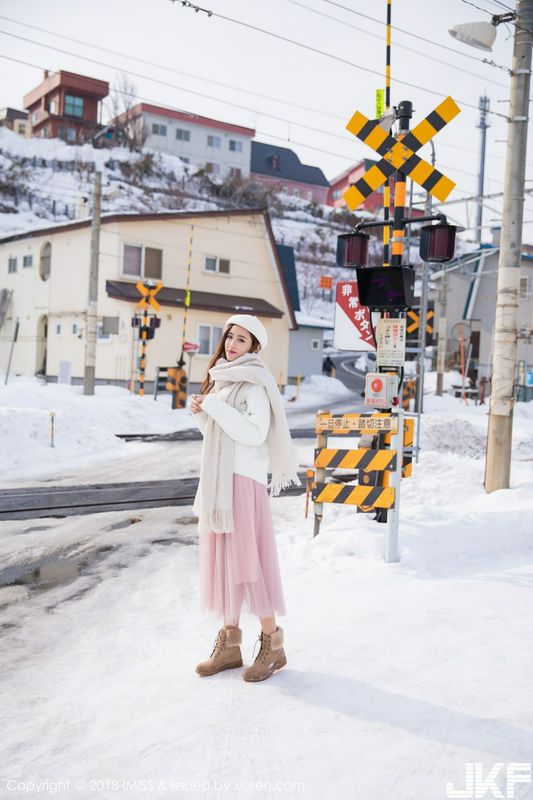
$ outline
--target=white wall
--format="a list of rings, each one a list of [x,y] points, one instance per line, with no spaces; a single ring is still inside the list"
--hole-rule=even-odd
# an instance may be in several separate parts
[[[248,177],[250,173],[251,149],[251,137],[213,127],[204,126],[145,112],[144,117],[144,124],[147,135],[146,143],[148,147],[188,158],[193,165],[202,166],[209,162],[219,165],[220,175],[225,178],[232,166],[241,169],[242,177]],[[176,133],[178,129],[190,131],[190,141],[177,140]],[[152,124],[166,126],[166,135],[152,134]],[[217,137],[220,141],[220,147],[209,147],[207,143],[209,135]],[[235,152],[230,150],[230,140],[240,142],[242,146],[242,152]]]

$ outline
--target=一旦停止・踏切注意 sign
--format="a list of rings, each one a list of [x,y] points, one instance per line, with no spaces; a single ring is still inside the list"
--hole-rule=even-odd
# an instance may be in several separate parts
[[[357,281],[339,281],[336,286],[336,298],[334,328],[334,347],[341,350],[364,351],[375,352],[375,343],[372,325],[371,311],[367,307],[360,304]]]
[[[447,97],[441,104],[409,132],[397,139],[381,127],[378,120],[370,120],[360,112],[355,113],[345,128],[383,157],[373,166],[343,194],[343,198],[351,210],[355,209],[372,193],[397,171],[402,171],[438,200],[444,202],[456,184],[415,153],[459,113],[460,109],[451,97]]]

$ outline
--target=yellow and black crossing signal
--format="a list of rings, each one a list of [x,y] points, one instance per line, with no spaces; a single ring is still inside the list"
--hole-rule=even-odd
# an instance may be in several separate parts
[[[359,112],[355,113],[345,128],[375,150],[383,158],[373,166],[343,194],[343,198],[351,210],[355,209],[372,193],[397,171],[401,171],[443,203],[456,184],[415,153],[459,113],[460,109],[451,97],[447,98],[412,130],[402,135],[401,142],[381,127],[378,120],[371,120]]]
[[[167,369],[167,381],[166,388],[173,393],[172,402],[172,409],[181,408],[185,408],[187,401],[187,387],[188,381],[185,369],[177,367]]]

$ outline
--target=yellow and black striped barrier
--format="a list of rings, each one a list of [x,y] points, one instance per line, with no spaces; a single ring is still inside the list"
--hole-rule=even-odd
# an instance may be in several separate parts
[[[367,471],[374,470],[391,470],[396,468],[396,451],[390,450],[375,450],[363,448],[352,450],[325,448],[321,450],[315,448],[315,458],[314,463],[315,467],[352,469],[356,468]]]
[[[316,483],[313,488],[313,500],[317,503],[335,503],[351,505],[355,505],[359,507],[376,508],[383,508],[390,509],[394,504],[394,500],[395,492],[393,488],[355,486],[348,486],[344,484],[332,483]]]
[[[183,368],[175,367],[167,369],[167,379],[166,388],[172,392],[172,409],[185,408],[187,401],[187,376],[186,372]]]

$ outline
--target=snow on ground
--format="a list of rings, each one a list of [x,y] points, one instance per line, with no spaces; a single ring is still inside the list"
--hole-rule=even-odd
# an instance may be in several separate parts
[[[3,444],[3,458],[0,467],[0,483],[5,486],[21,485],[22,480],[28,485],[39,480],[61,482],[63,473],[93,473],[92,483],[102,481],[101,473],[109,474],[107,466],[113,463],[113,480],[132,480],[132,457],[146,456],[156,471],[150,478],[176,477],[177,467],[171,463],[161,463],[162,446],[156,443],[124,442],[115,434],[150,433],[170,433],[181,429],[197,427],[188,409],[172,409],[169,393],[161,394],[155,403],[151,394],[141,398],[120,387],[97,385],[95,397],[84,397],[82,386],[47,383],[39,379],[20,376],[11,377],[6,387],[0,375],[0,438]],[[353,394],[338,380],[314,374],[302,382],[298,400],[288,400],[296,395],[296,387],[286,386],[286,408],[291,426],[312,427],[318,399],[329,404],[351,400]],[[54,447],[51,447],[51,412],[54,412]],[[151,474],[145,471],[143,477]]]
[[[198,552],[195,519],[188,508],[166,508],[0,523],[0,582],[19,584],[0,590],[0,603],[18,599],[0,610],[2,698],[0,714],[0,796],[17,797],[38,791],[27,782],[40,782],[42,794],[62,797],[139,798],[263,796],[274,787],[286,797],[382,800],[438,800],[447,798],[447,783],[464,790],[466,763],[480,763],[484,775],[501,763],[495,782],[505,797],[505,769],[512,761],[531,765],[533,730],[530,656],[533,560],[533,403],[516,405],[514,427],[517,450],[512,469],[512,488],[487,495],[482,488],[487,408],[450,397],[425,396],[421,455],[410,479],[402,481],[399,563],[383,562],[384,526],[343,506],[326,506],[320,534],[313,539],[313,514],[304,519],[305,496],[271,499],[287,610],[277,621],[284,629],[288,665],[262,684],[246,684],[239,669],[200,679],[193,668],[211,652],[219,621],[198,608]],[[242,619],[244,665],[251,664],[259,625],[244,609]],[[532,784],[515,785],[515,799],[532,798]],[[36,590],[29,573],[42,565],[43,586]],[[149,423],[141,403],[134,421]],[[71,413],[81,413],[70,392]],[[162,427],[166,422],[165,409],[157,410]],[[67,788],[44,782],[72,781]],[[26,407],[43,407],[33,396]],[[312,459],[312,441],[302,446]],[[201,443],[169,443],[198,448]],[[68,563],[74,575],[65,580]]]

